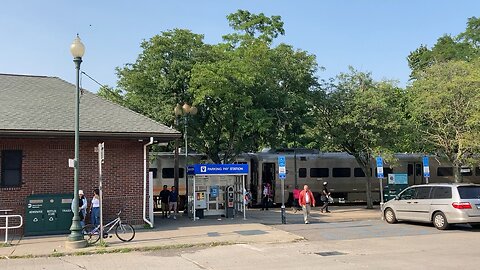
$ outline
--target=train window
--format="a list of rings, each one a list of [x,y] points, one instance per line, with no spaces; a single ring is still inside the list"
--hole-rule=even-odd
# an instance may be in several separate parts
[[[408,176],[412,176],[413,174],[413,164],[408,164],[407,170],[408,172]]]
[[[472,176],[473,174],[473,172],[471,168],[466,167],[462,167],[460,171],[461,175],[464,176]]]
[[[480,167],[476,167],[475,170],[475,174],[476,176],[480,176]]]
[[[310,168],[310,177],[329,177],[329,169],[327,168]]]
[[[162,178],[174,178],[174,168],[163,168],[162,171]],[[179,168],[179,178],[184,178],[184,168]]]
[[[298,171],[299,175],[299,178],[306,178],[307,176],[307,169],[305,168],[299,168],[299,173]]]
[[[305,161],[308,159],[306,157],[302,156],[300,157],[300,161]]]
[[[366,176],[362,169],[363,168],[357,168],[359,167],[355,168],[354,169],[354,177],[364,177]]]
[[[149,168],[149,172],[153,172],[153,178],[157,178],[157,168]]]
[[[417,164],[419,163],[415,164],[415,176],[422,176],[422,168],[421,164]]]
[[[453,176],[453,167],[438,167],[437,170],[437,176]]]
[[[351,172],[350,168],[333,168],[332,171],[332,177],[351,177]]]

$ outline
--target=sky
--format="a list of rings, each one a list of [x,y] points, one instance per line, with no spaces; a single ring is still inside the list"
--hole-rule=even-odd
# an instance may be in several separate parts
[[[263,13],[268,16],[280,15],[284,23],[285,35],[276,41],[286,43],[315,55],[319,65],[326,69],[317,73],[319,79],[328,79],[348,70],[349,65],[363,72],[371,72],[376,80],[386,79],[397,80],[402,87],[407,86],[410,72],[406,58],[409,53],[422,45],[433,46],[438,38],[445,34],[456,35],[465,30],[468,17],[480,17],[480,0],[397,0],[296,0],[203,0],[150,1],[144,0],[128,1],[124,0],[82,1],[52,0],[47,1],[29,0],[3,0],[0,11],[0,73],[57,76],[71,83],[75,83],[75,69],[69,47],[78,32],[87,50],[83,58],[82,70],[102,84],[115,87],[117,82],[116,67],[122,67],[128,63],[134,63],[141,52],[140,43],[155,35],[175,28],[188,29],[195,33],[204,35],[205,43],[214,44],[222,42],[222,35],[233,32],[226,19],[227,15],[241,9],[256,13]],[[84,76],[81,86],[95,93],[99,88],[97,84]]]

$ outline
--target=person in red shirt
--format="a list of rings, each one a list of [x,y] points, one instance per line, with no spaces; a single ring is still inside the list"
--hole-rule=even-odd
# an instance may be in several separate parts
[[[309,224],[308,220],[310,215],[310,211],[312,206],[315,207],[315,199],[312,192],[310,190],[308,186],[309,185],[304,185],[304,189],[300,192],[299,197],[299,202],[300,206],[302,206],[305,224]]]
[[[299,207],[299,196],[301,191],[300,190],[298,187],[298,185],[296,185],[293,191],[293,198],[294,198],[292,210],[293,210],[295,214],[296,213]]]

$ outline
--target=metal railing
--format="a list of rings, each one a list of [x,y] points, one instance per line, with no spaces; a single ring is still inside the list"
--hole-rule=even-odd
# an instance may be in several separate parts
[[[14,229],[21,228],[23,225],[23,217],[20,215],[15,215],[3,214],[5,215],[0,215],[0,219],[5,218],[5,225],[4,227],[0,227],[0,229],[5,229],[5,239],[4,243],[7,244],[8,242],[8,233],[9,229]],[[15,226],[9,226],[9,219],[11,218],[19,218],[20,224]],[[6,213],[12,211],[10,210],[0,210],[0,212],[4,212]]]

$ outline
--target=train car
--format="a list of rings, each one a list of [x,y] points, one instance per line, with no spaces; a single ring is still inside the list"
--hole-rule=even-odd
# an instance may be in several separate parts
[[[275,150],[267,150],[256,153],[247,153],[238,156],[235,163],[249,164],[249,173],[246,183],[247,188],[251,192],[253,205],[261,205],[262,189],[264,184],[271,183],[273,195],[273,201],[276,205],[282,202],[281,185],[285,184],[285,197],[288,204],[292,197],[292,192],[296,184],[301,190],[306,183],[318,198],[324,182],[328,182],[328,186],[336,202],[354,203],[366,202],[366,179],[365,175],[353,156],[342,152],[322,152],[310,149],[279,149]],[[408,186],[426,183],[423,173],[422,154],[396,154],[393,161],[384,163],[384,185],[389,174],[406,174],[408,178]],[[173,168],[174,164],[173,153],[154,153],[150,169],[157,171],[154,181],[154,192],[159,193],[163,184],[173,185]],[[453,167],[447,162],[434,158],[430,158],[430,174],[429,183],[453,182]],[[465,182],[480,183],[480,167],[473,168],[465,167],[461,171]],[[374,201],[380,201],[380,183],[376,176],[376,169],[372,161],[372,194]],[[278,178],[278,156],[285,156],[286,162],[286,179],[282,181]],[[185,194],[185,183],[183,171],[185,160],[184,156],[180,155],[179,165],[180,169],[179,194]],[[206,156],[195,154],[189,157],[189,163],[207,163]]]

